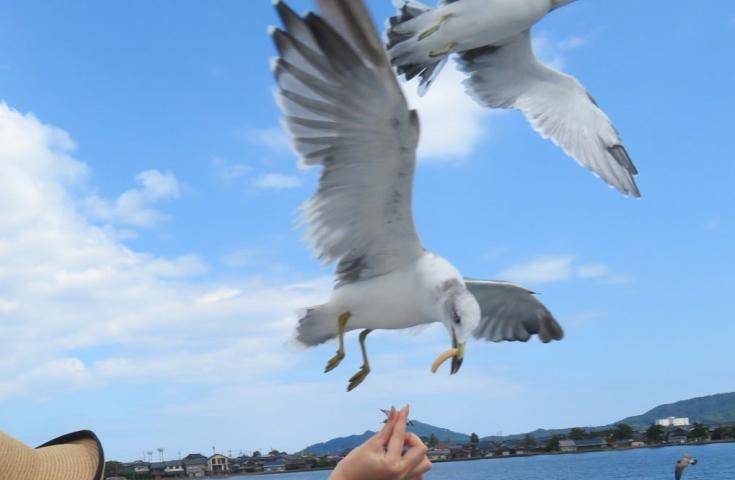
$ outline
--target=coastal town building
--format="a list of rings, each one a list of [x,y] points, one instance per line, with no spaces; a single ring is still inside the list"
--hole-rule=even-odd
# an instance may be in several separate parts
[[[150,472],[150,463],[142,461],[143,460],[139,460],[134,462],[124,463],[123,466],[126,470],[136,474],[146,474]]]
[[[689,417],[675,417],[671,416],[666,418],[656,420],[654,424],[666,427],[673,427],[690,426]]]
[[[427,455],[430,461],[434,462],[435,461],[445,461],[451,459],[451,453],[449,449],[445,448],[433,448],[428,450]]]
[[[667,432],[667,442],[675,444],[683,444],[687,443],[688,437],[688,430],[681,428],[677,428]]]
[[[208,458],[208,464],[207,471],[208,473],[219,474],[230,473],[229,458],[224,455],[215,453]]]
[[[186,474],[182,460],[170,460],[172,461],[154,462],[150,463],[150,474],[155,477],[182,477]]]
[[[589,439],[575,440],[576,451],[580,452],[583,451],[588,451],[604,449],[608,448],[608,443],[606,439],[600,438],[591,438]]]
[[[267,473],[271,473],[282,472],[286,470],[286,461],[282,458],[277,458],[279,459],[272,460],[268,462],[263,465],[263,472]]]
[[[576,452],[576,445],[574,440],[561,440],[560,439],[559,444],[560,451],[565,453]]]
[[[139,478],[151,478],[165,480],[172,478],[198,478],[245,474],[274,473],[288,471],[306,471],[316,468],[333,468],[351,450],[342,448],[338,453],[312,452],[304,451],[293,455],[273,449],[268,455],[245,456],[233,457],[215,453],[210,458],[194,452],[179,460],[156,462],[137,461],[127,463],[111,462],[110,474],[130,479]],[[628,438],[616,438],[620,430],[610,428],[582,432],[589,438],[573,440],[559,434],[551,436],[523,435],[508,437],[503,441],[484,440],[461,443],[440,443],[427,451],[428,458],[434,462],[486,458],[513,457],[524,455],[541,455],[551,453],[573,453],[645,447],[649,442],[648,433],[645,429],[628,431]],[[650,440],[652,445],[672,445],[728,441],[735,441],[735,422],[716,424],[699,424],[665,427],[659,440]]]
[[[185,472],[187,477],[203,477],[206,475],[208,464],[208,459],[204,455],[196,453],[198,454],[190,454],[183,458],[182,461],[184,465]]]

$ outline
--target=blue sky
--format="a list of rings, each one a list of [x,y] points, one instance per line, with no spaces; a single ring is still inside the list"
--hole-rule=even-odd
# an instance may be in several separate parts
[[[429,374],[430,362],[448,343],[441,326],[421,332],[375,333],[369,340],[374,372],[353,394],[344,393],[347,380],[359,366],[356,337],[349,337],[347,361],[328,376],[320,373],[335,345],[304,351],[288,343],[298,309],[327,299],[331,270],[316,263],[294,224],[296,207],[313,192],[317,172],[299,170],[279,128],[268,61],[274,52],[265,28],[276,21],[270,2],[3,2],[0,29],[0,205],[0,427],[32,444],[81,427],[98,431],[111,458],[132,459],[164,446],[168,457],[195,451],[295,450],[313,442],[377,427],[380,407],[411,402],[415,418],[462,431],[518,433],[530,429],[607,423],[667,401],[732,390],[732,293],[735,283],[732,128],[735,24],[735,7],[722,0],[694,10],[688,2],[615,2],[580,1],[545,18],[534,30],[538,56],[581,79],[615,123],[638,169],[643,200],[624,199],[532,131],[519,113],[483,111],[461,93],[459,73],[449,68],[421,102],[407,86],[425,127],[416,179],[415,214],[424,245],[451,260],[466,276],[515,280],[536,289],[566,329],[567,339],[553,345],[471,343],[460,375]],[[391,11],[389,0],[370,0],[380,24]],[[309,1],[293,1],[296,10],[307,9]]]

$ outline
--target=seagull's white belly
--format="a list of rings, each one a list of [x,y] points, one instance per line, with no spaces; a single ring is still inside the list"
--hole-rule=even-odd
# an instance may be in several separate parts
[[[368,328],[377,329],[400,329],[434,321],[433,319],[427,319],[422,311],[421,299],[418,290],[417,279],[413,269],[404,269],[357,283],[344,285],[334,291],[329,302],[329,308],[336,313],[335,318],[340,314],[346,312],[351,313],[347,325],[347,330]]]
[[[551,0],[463,0],[446,6],[442,11],[452,14],[436,33],[425,39],[440,46],[455,42],[454,51],[462,51],[488,45],[501,45],[506,40],[528,29],[548,13],[551,7]]]
[[[427,252],[414,263],[391,273],[367,280],[345,285],[333,291],[332,295],[327,305],[331,317],[336,318],[343,313],[350,312],[350,317],[347,324],[347,330],[368,328],[377,329],[403,329],[440,320],[439,309],[443,308],[438,302],[437,287],[448,279],[462,279],[456,269],[444,259],[431,253]]]

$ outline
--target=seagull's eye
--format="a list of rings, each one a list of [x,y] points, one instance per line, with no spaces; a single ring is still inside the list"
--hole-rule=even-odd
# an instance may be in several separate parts
[[[453,320],[455,324],[459,325],[461,321],[461,319],[459,315],[455,312],[453,312]]]

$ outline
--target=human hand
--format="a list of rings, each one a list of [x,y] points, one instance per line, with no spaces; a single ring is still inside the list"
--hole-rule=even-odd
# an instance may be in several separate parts
[[[426,456],[427,447],[414,433],[406,433],[406,429],[409,407],[407,406],[398,412],[392,407],[389,417],[381,431],[351,452],[337,465],[329,480],[422,480],[424,474],[431,469],[431,463]]]

